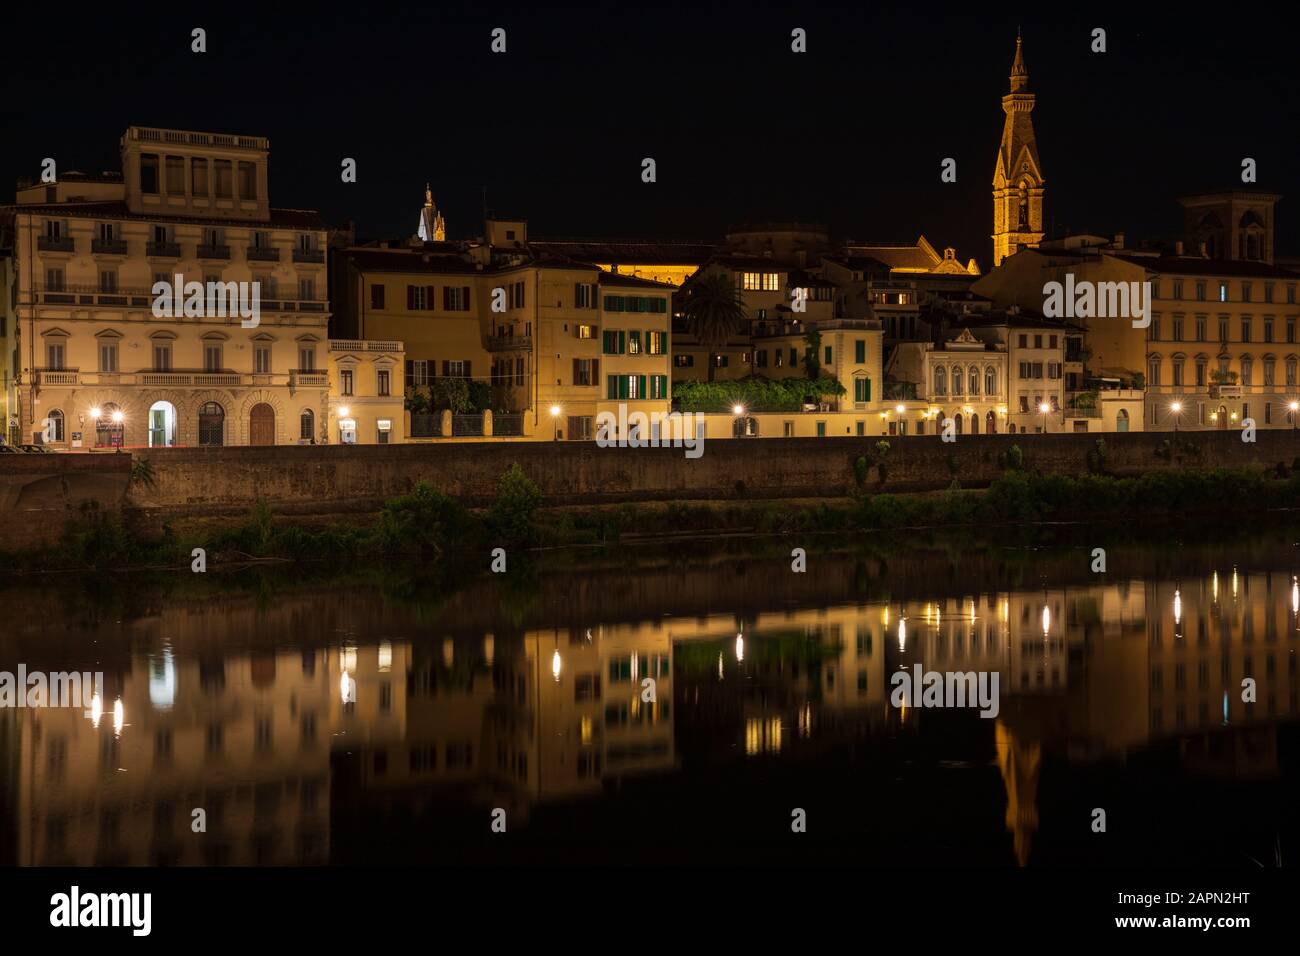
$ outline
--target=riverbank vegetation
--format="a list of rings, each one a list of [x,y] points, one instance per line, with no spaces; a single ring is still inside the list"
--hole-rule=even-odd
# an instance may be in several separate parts
[[[1180,518],[1189,520],[1230,519],[1300,505],[1300,471],[1284,475],[1260,469],[1161,472],[1137,477],[1116,477],[1094,472],[1074,476],[1044,475],[1011,468],[986,489],[904,494],[872,493],[869,482],[860,482],[852,497],[808,501],[767,500],[681,501],[592,506],[543,507],[541,491],[516,463],[500,477],[496,499],[486,509],[470,509],[425,482],[386,502],[376,516],[360,522],[310,522],[278,514],[261,502],[242,518],[214,521],[198,532],[164,526],[161,536],[137,533],[118,515],[87,508],[70,521],[56,549],[0,557],[0,567],[13,570],[116,569],[190,565],[197,547],[213,562],[354,560],[359,558],[415,560],[431,566],[456,564],[459,555],[483,555],[499,547],[516,556],[531,550],[686,541],[712,536],[780,536],[798,533],[853,534],[925,529],[942,535],[963,531],[986,540],[1022,534],[1027,527],[1058,523]]]

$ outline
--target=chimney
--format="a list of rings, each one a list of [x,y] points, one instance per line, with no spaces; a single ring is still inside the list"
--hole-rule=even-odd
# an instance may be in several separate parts
[[[1183,241],[1179,240],[1175,242],[1175,255],[1180,257],[1184,255],[1184,245]]]
[[[1114,237],[1114,247],[1122,251],[1125,247],[1125,232],[1117,232]]]

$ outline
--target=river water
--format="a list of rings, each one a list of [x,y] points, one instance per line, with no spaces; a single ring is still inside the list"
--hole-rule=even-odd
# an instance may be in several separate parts
[[[1296,851],[1299,595],[1294,544],[1284,532],[1257,546],[1158,547],[1096,574],[1088,548],[931,548],[903,557],[814,551],[803,575],[778,555],[660,555],[603,566],[534,567],[516,581],[483,576],[452,590],[404,569],[245,569],[238,572],[33,576],[5,590],[0,670],[102,672],[102,684],[89,706],[0,709],[0,862],[21,865],[262,865],[401,862],[828,860],[879,865],[1218,863],[1269,867]],[[900,706],[891,697],[891,674],[922,670],[997,675],[997,715],[971,707]],[[1254,678],[1254,702],[1243,701],[1243,678]]]

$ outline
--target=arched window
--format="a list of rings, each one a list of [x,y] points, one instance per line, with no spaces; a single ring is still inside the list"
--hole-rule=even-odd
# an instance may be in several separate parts
[[[304,409],[300,416],[300,438],[305,441],[311,441],[314,437],[314,412],[310,409]]]
[[[946,394],[946,370],[941,366],[934,368],[934,391],[936,395],[942,395]]]
[[[60,409],[52,409],[47,416],[48,422],[45,435],[45,441],[52,443],[64,442],[65,419],[64,414]]]
[[[124,416],[119,406],[115,403],[109,402],[99,408],[99,415],[95,419],[96,447],[122,447],[124,440]]]
[[[1161,358],[1157,355],[1152,355],[1148,357],[1148,373],[1147,386],[1160,386],[1160,380]]]
[[[1244,387],[1252,385],[1253,358],[1249,356],[1243,356],[1241,360],[1241,383]]]
[[[960,412],[955,412],[952,419],[954,423],[955,434],[961,435],[963,431],[963,418]]]
[[[1291,386],[1295,386],[1297,382],[1297,358],[1294,356],[1288,356],[1286,360],[1286,385]]]
[[[976,366],[971,366],[968,371],[969,387],[967,392],[971,395],[978,395],[980,392],[979,372]]]
[[[198,418],[199,445],[214,446],[224,445],[224,410],[221,405],[215,402],[207,402],[200,407]]]
[[[996,371],[992,366],[986,368],[985,373],[985,396],[995,396],[997,393],[997,384]]]
[[[960,366],[953,368],[951,379],[951,394],[955,396],[959,396],[963,394],[963,375]]]

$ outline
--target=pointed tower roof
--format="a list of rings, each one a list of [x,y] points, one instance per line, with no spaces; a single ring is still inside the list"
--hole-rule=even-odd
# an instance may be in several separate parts
[[[1015,93],[1027,89],[1028,83],[1028,75],[1023,56],[1022,45],[1022,37],[1018,29],[1015,54],[1010,75],[1010,92]]]
[[[417,231],[417,237],[424,241],[445,241],[445,223],[441,214],[433,203],[430,185],[426,181],[425,204],[421,209]]]

